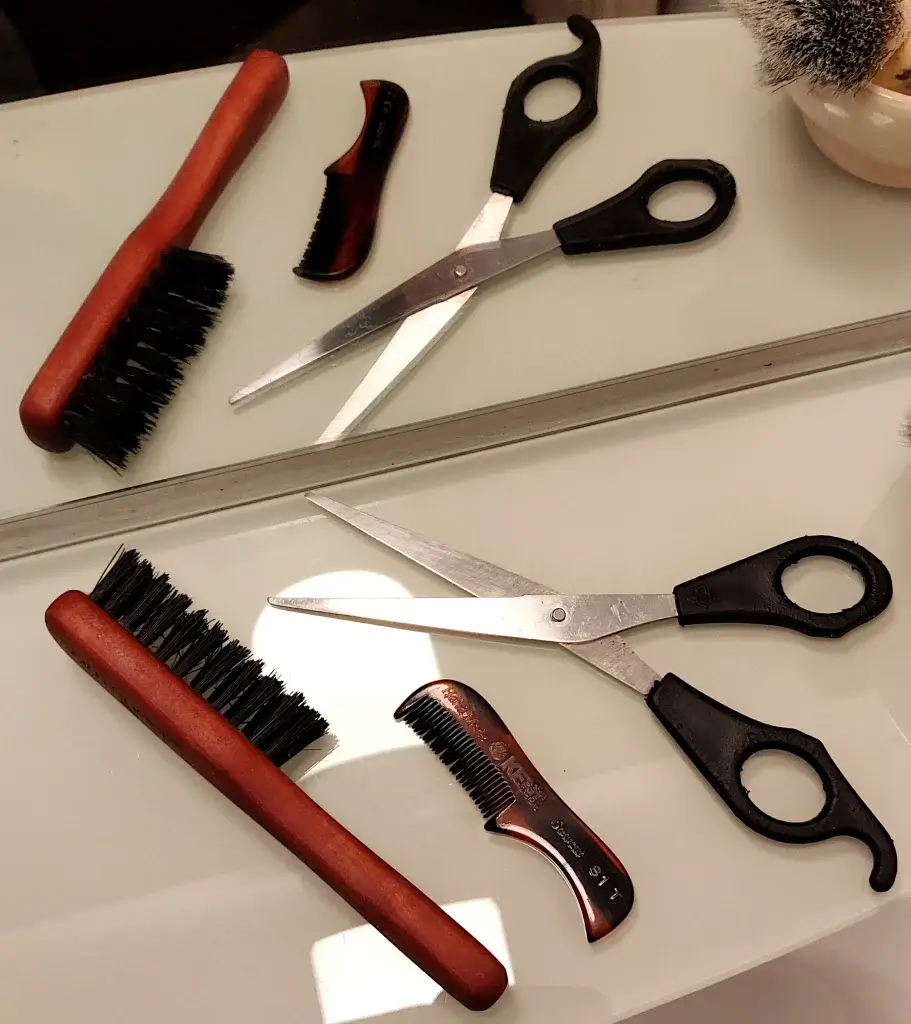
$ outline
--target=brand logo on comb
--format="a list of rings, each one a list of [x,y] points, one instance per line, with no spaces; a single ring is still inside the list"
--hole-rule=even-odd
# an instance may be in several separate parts
[[[515,785],[532,810],[537,811],[539,807],[546,799],[546,794],[529,775],[513,755],[498,765],[499,770]],[[504,747],[507,754],[508,750],[505,744],[498,742],[491,746]]]
[[[488,736],[487,732],[475,711],[454,686],[446,686],[444,693],[445,699],[451,711],[466,723],[466,727],[472,732],[476,739],[486,744]]]

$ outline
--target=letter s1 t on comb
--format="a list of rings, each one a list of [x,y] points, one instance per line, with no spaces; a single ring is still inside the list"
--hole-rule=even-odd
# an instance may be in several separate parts
[[[579,903],[589,942],[605,937],[630,914],[635,897],[631,879],[618,858],[553,791],[534,767],[499,716],[480,694],[462,683],[446,680],[422,687],[405,700],[395,713],[396,719],[405,721],[452,772],[482,813],[487,831],[515,837],[547,856],[564,875]]]

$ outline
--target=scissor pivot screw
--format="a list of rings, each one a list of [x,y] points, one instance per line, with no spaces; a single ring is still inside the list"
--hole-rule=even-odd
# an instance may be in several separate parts
[[[565,621],[566,617],[566,610],[561,607],[557,607],[551,612],[551,617],[554,622],[561,622]]]
[[[454,273],[457,278],[462,278],[468,273],[468,269],[465,265],[459,264],[454,269]]]

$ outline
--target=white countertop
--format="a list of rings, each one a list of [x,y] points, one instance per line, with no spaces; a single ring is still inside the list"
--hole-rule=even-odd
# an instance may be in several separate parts
[[[905,1024],[911,1014],[911,983],[908,976],[908,964],[911,953],[911,904],[905,901],[892,905],[875,918],[722,983],[636,1017],[633,1024],[807,1024],[817,1020],[829,1024]]]
[[[627,694],[560,654],[437,637],[377,688],[369,671],[380,643],[390,660],[418,648],[379,630],[368,646],[272,619],[262,606],[268,591],[329,573],[378,573],[389,585],[432,594],[433,583],[290,499],[143,533],[138,545],[300,685],[331,720],[349,756],[303,779],[307,790],[510,959],[515,986],[489,1016],[506,1024],[605,1024],[800,948],[799,952],[642,1017],[642,1024],[904,1022],[911,1006],[902,958],[908,949],[907,871],[885,899],[866,889],[867,853],[848,841],[809,850],[770,846],[738,827]],[[651,590],[801,532],[838,532],[869,545],[894,572],[897,600],[884,618],[835,646],[745,628],[687,632],[670,625],[633,641],[642,654],[746,712],[819,734],[895,835],[903,865],[909,843],[906,655],[911,474],[896,431],[911,394],[906,357],[344,488],[338,496],[565,589]],[[89,586],[114,546],[108,541],[0,567],[9,700],[0,727],[0,793],[10,837],[0,853],[0,981],[10,1019],[35,1024],[66,1017],[73,1024],[276,1021],[333,1024],[370,1017],[410,1024],[464,1020],[462,1011],[391,967],[386,988],[369,972],[387,967],[359,946],[358,919],[67,662],[42,631],[43,606],[67,585]],[[511,228],[534,230],[627,184],[646,164],[666,156],[713,156],[736,172],[742,200],[729,230],[696,250],[569,262],[559,258],[495,287],[375,420],[377,427],[498,401],[907,307],[908,196],[863,185],[833,169],[813,150],[787,101],[753,87],[751,45],[734,21],[713,17],[605,23],[600,118],[545,173]],[[556,27],[425,40],[292,57],[293,91],[273,129],[211,217],[197,244],[232,258],[240,271],[232,307],[152,441],[122,482],[128,484],[304,444],[316,436],[371,361],[366,351],[239,416],[223,400],[237,383],[449,247],[484,201],[501,100],[510,78],[533,59],[568,48],[566,30]],[[113,250],[164,184],[232,73],[221,68],[0,108],[0,195],[8,225],[0,241],[5,342],[0,353],[0,432],[6,464],[3,515],[93,493],[121,483],[79,451],[60,459],[34,449],[20,432],[15,407],[31,373]],[[399,698],[437,669],[484,691],[564,797],[618,849],[641,893],[635,916],[607,942],[587,949],[572,901],[553,869],[528,851],[485,834],[471,805],[424,750],[400,748],[390,714]],[[338,288],[303,285],[292,276],[323,190],[322,168],[349,145],[362,118],[357,80],[378,75],[400,81],[412,97],[412,119],[390,179],[375,255],[361,276]],[[367,807],[354,784],[368,761],[390,799]],[[572,735],[553,730],[555,685]],[[344,946],[352,946],[362,974],[351,975]]]
[[[239,273],[227,313],[147,446],[122,480],[79,450],[63,457],[44,454],[25,439],[18,422],[17,403],[32,374],[123,237],[144,214],[167,182],[234,71],[224,67],[11,104],[0,111],[0,198],[6,219],[0,249],[3,344],[0,348],[0,434],[7,473],[0,514],[12,514],[121,486],[305,445],[317,437],[376,356],[375,344],[246,410],[230,410],[225,399],[237,386],[452,246],[484,203],[503,99],[511,79],[532,60],[569,49],[575,41],[561,24],[533,28],[396,42],[291,57],[292,91],[270,131],[209,218],[195,244],[231,258]],[[833,168],[814,150],[787,99],[754,86],[752,44],[736,21],[712,16],[604,21],[599,118],[552,162],[510,224],[510,233],[539,229],[626,186],[650,163],[669,156],[709,156],[730,165],[740,185],[740,205],[725,231],[695,248],[570,259],[557,255],[489,287],[446,340],[367,425],[381,427],[527,395],[896,310],[909,305],[904,239],[911,231],[911,205],[905,195],[864,185]],[[388,182],[376,246],[367,268],[338,287],[301,282],[290,273],[309,235],[324,186],[323,168],[350,145],[363,118],[359,79],[388,77],[407,87],[412,115]]]
[[[468,925],[509,964],[515,984],[489,1017],[511,1024],[551,1024],[561,1011],[579,1024],[604,1024],[672,1000],[814,941],[892,905],[908,893],[910,710],[906,667],[911,559],[906,527],[911,471],[894,431],[907,402],[910,359],[901,358],[345,486],[338,497],[567,592],[653,592],[793,536],[822,531],[856,539],[881,556],[894,576],[896,599],[885,614],[844,640],[829,643],[757,626],[681,629],[672,622],[629,635],[634,648],[661,672],[671,670],[745,714],[816,734],[896,840],[901,871],[894,890],[879,896],[868,888],[869,853],[851,840],[794,848],[761,840],[731,816],[632,694],[558,650],[411,633],[282,613],[264,604],[273,593],[447,594],[449,588],[335,522],[326,522],[300,495],[143,532],[131,540],[327,716],[340,744],[300,781],[315,799]],[[0,932],[0,973],[6,1000],[30,1024],[66,1015],[70,1022],[195,1020],[181,992],[205,1001],[211,1021],[242,1024],[267,980],[274,1021],[337,1024],[378,1016],[419,1024],[462,1019],[462,1012],[395,956],[328,890],[200,779],[58,651],[43,629],[42,610],[61,590],[90,586],[118,544],[113,538],[0,566],[0,619],[8,669],[6,713],[0,721],[0,797],[12,841],[0,848],[0,878],[7,879]],[[486,832],[470,800],[391,712],[411,690],[438,676],[460,679],[486,695],[557,792],[617,851],[637,885],[637,907],[615,935],[588,947],[574,902],[550,864],[530,851]],[[770,798],[791,801],[793,775],[776,776]],[[216,942],[219,954],[200,971],[194,955]],[[134,993],[148,990],[139,1013]]]

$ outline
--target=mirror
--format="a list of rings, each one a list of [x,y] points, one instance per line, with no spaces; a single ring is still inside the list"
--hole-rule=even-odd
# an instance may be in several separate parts
[[[26,439],[16,410],[28,384],[116,250],[163,192],[238,68],[232,65],[12,104],[4,108],[5,155],[0,178],[3,338],[0,348],[0,444],[7,472],[0,502],[0,517],[12,517],[65,503],[312,447],[383,352],[393,327],[322,360],[302,377],[245,407],[230,407],[228,396],[371,301],[452,250],[483,208],[503,220],[506,240],[540,231],[625,189],[655,162],[670,157],[718,160],[733,172],[739,188],[739,205],[719,231],[697,242],[573,256],[556,249],[483,284],[433,346],[357,427],[358,438],[553,394],[903,308],[906,294],[901,246],[911,209],[900,191],[862,189],[813,153],[786,95],[757,88],[748,38],[731,17],[611,18],[632,11],[619,2],[596,10],[603,49],[599,117],[556,153],[522,203],[486,205],[504,98],[514,77],[538,59],[570,52],[576,42],[562,22],[511,32],[448,35],[288,56],[293,86],[276,118],[201,225],[192,247],[230,260],[236,272],[222,316],[139,452],[119,474],[78,447],[63,453],[46,452]],[[293,273],[310,238],[327,184],[323,171],[349,149],[364,124],[364,97],[358,83],[370,76],[400,82],[410,95],[411,113],[383,191],[373,246],[363,269],[342,282],[303,281]],[[584,6],[562,4],[553,21]]]

